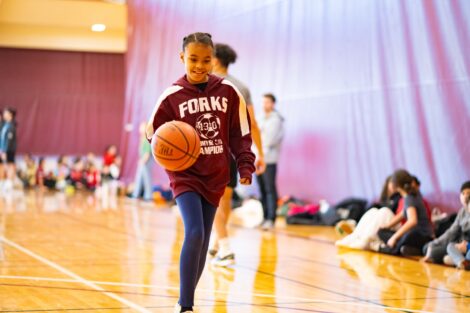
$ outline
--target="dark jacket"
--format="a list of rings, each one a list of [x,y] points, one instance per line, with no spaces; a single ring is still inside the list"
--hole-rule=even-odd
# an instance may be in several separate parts
[[[16,127],[14,122],[3,122],[0,128],[0,151],[5,152],[15,152],[16,150],[17,144],[16,131]],[[3,129],[6,128],[6,131]]]

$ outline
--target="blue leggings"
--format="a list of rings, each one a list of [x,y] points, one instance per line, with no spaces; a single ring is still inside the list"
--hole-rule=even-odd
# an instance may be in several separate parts
[[[194,296],[196,287],[204,269],[211,231],[216,211],[216,207],[212,205],[199,194],[195,192],[185,192],[177,197],[176,201],[181,213],[185,230],[185,236],[180,259],[180,295],[179,304],[184,307],[192,307],[194,304]]]

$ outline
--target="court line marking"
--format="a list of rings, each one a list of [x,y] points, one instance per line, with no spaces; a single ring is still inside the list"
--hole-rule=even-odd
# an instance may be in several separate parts
[[[236,293],[217,290],[205,289],[198,289],[198,293],[215,293],[236,296],[256,297],[274,299],[278,301],[286,300],[301,301],[305,303],[333,304],[344,305],[349,305],[367,307],[372,307],[397,311],[403,311],[417,313],[431,313],[431,311],[418,310],[386,306],[372,303],[364,303],[348,300],[344,301],[330,300],[311,298],[292,297],[288,296],[278,296],[270,294],[258,293]],[[107,286],[128,287],[150,288],[168,290],[179,290],[179,287],[145,284],[118,282],[96,281],[87,281],[92,284]],[[59,282],[70,283],[79,283],[78,280],[46,277],[24,276],[0,275],[0,279],[34,280],[35,281]],[[259,306],[263,306],[262,302],[258,304],[254,303],[251,305]],[[103,288],[98,287],[100,291],[106,292]],[[201,301],[213,301],[211,300],[200,300]]]
[[[41,262],[74,279],[75,280],[71,280],[76,283],[80,283],[89,287],[96,290],[103,292],[103,294],[139,312],[144,313],[150,313],[152,312],[143,307],[131,301],[121,297],[111,292],[107,291],[93,282],[89,281],[59,265],[45,258],[10,240],[5,237],[0,237],[0,242],[2,241],[6,244],[20,251]]]

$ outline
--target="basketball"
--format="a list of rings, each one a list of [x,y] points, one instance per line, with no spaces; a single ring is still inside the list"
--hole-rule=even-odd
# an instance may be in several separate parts
[[[182,171],[192,166],[196,161],[200,152],[200,139],[195,129],[190,125],[181,121],[172,121],[164,124],[159,127],[153,136],[151,143],[153,156],[158,164],[170,171]]]

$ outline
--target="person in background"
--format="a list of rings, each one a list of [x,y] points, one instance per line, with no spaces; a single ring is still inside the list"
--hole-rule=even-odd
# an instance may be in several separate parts
[[[397,190],[395,186],[392,181],[392,176],[388,176],[385,181],[382,190],[379,201],[370,205],[370,208],[378,208],[378,209],[386,207],[390,209],[394,214],[397,212],[398,204],[401,197],[400,193]]]
[[[146,122],[142,122],[139,126],[140,143],[139,146],[139,158],[138,165],[135,177],[134,190],[132,196],[134,198],[139,198],[143,193],[143,199],[146,201],[152,201],[152,188],[151,171],[152,167],[151,152],[151,146],[146,137]]]
[[[21,170],[19,175],[24,187],[26,189],[34,187],[36,184],[36,176],[37,166],[31,154],[26,154],[23,158],[24,164],[24,168]]]
[[[100,172],[93,161],[88,161],[87,168],[85,172],[86,188],[91,191],[95,191],[98,186],[99,186],[101,179],[101,177]]]
[[[17,145],[17,136],[16,111],[12,108],[7,108],[3,110],[3,119],[2,126],[0,130],[0,163],[1,161],[0,170],[0,184],[4,192],[8,192],[12,190],[14,181],[16,174],[15,161],[15,157]]]
[[[44,179],[46,174],[45,171],[45,159],[42,157],[40,157],[38,163],[38,165],[36,173],[36,186],[38,186],[40,188],[44,187]]]
[[[62,155],[58,158],[56,171],[55,175],[57,180],[56,187],[56,189],[60,190],[64,190],[66,186],[66,180],[70,173],[70,168],[68,162],[68,157]]]
[[[426,208],[421,196],[413,186],[413,177],[405,170],[396,170],[392,176],[392,181],[404,200],[403,211],[397,215],[383,228],[378,231],[378,236],[383,243],[379,248],[379,252],[397,255],[421,255],[421,250],[426,243],[432,240],[433,236],[433,229],[427,213]],[[400,223],[404,219],[407,221],[395,231],[394,227]]]
[[[372,249],[378,240],[377,233],[379,229],[388,225],[393,218],[398,209],[398,205],[401,198],[400,194],[392,181],[392,176],[388,176],[385,180],[379,202],[374,204],[362,217],[352,233],[341,239],[335,242],[335,246],[344,247],[363,250]]]
[[[214,222],[214,231],[212,235],[209,251],[209,254],[214,258],[211,262],[212,265],[219,266],[227,266],[235,263],[235,255],[231,249],[228,234],[227,224],[232,210],[232,201],[233,191],[237,184],[237,165],[232,156],[230,164],[230,180],[219,203]],[[248,112],[251,125],[252,137],[258,153],[256,161],[256,174],[262,174],[265,170],[264,155],[261,140],[260,130],[256,121],[250,92],[244,83],[228,73],[229,65],[235,63],[237,56],[236,52],[228,45],[219,43],[214,45],[215,51],[213,61],[213,74],[224,78],[236,87],[242,95],[245,101]]]
[[[470,242],[470,181],[465,181],[460,188],[460,200],[462,207],[459,211],[455,220],[449,229],[443,234],[439,238],[435,239],[425,246],[423,250],[425,254],[423,261],[427,262],[436,263],[461,266],[463,268],[468,269],[468,262],[462,263],[464,258],[465,242]],[[462,256],[458,256],[459,252]],[[456,249],[460,251],[455,251],[455,247]]]
[[[275,95],[268,93],[263,96],[263,103],[264,115],[261,119],[259,124],[266,166],[265,172],[257,176],[259,186],[261,195],[261,201],[263,208],[264,220],[261,226],[263,230],[267,230],[273,228],[275,223],[277,206],[278,194],[276,184],[277,165],[280,153],[280,149],[284,133],[284,126],[283,128],[284,119],[275,108],[276,100]]]
[[[84,167],[82,159],[80,157],[76,157],[73,163],[68,180],[68,183],[75,188],[80,189],[82,189],[84,185]]]

